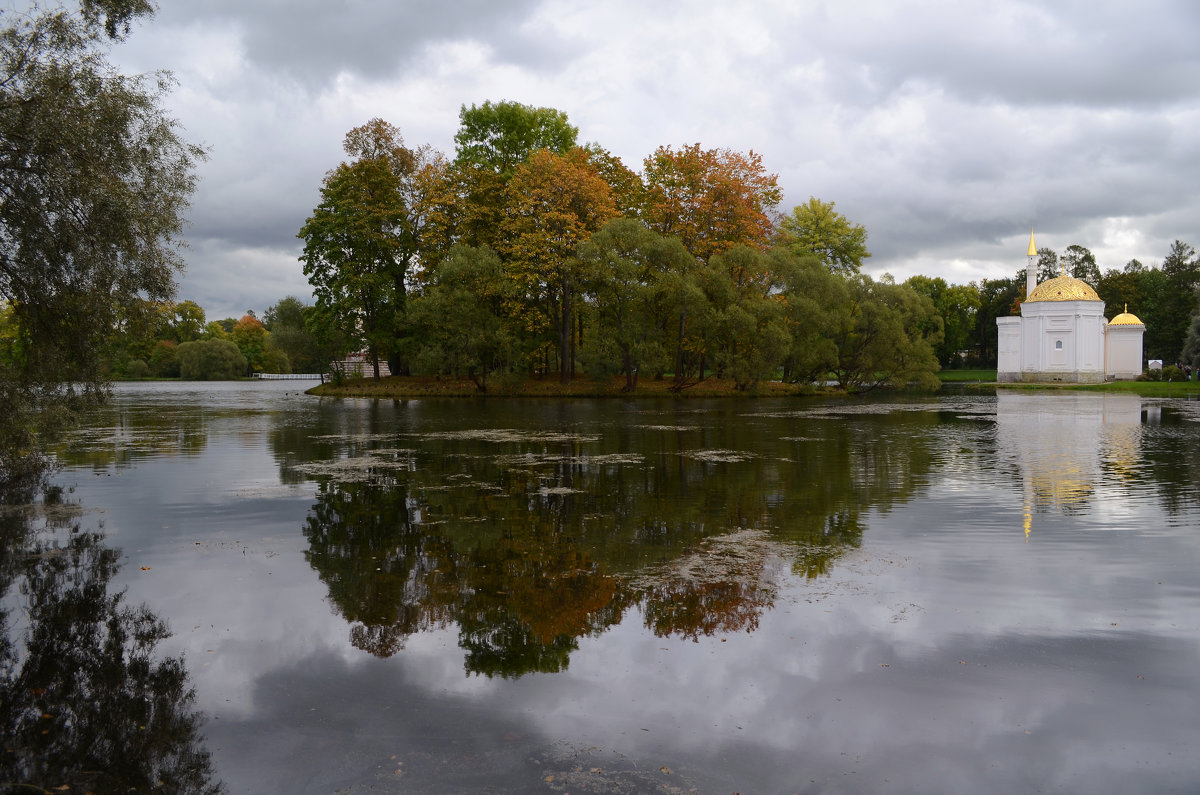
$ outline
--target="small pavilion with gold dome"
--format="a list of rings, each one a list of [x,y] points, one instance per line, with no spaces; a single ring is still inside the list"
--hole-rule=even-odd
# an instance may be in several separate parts
[[[1107,380],[1126,380],[1136,378],[1142,371],[1144,324],[1127,310],[1106,323],[1103,302],[1093,288],[1084,281],[1064,275],[1037,284],[1037,251],[1032,231],[1028,251],[1026,300],[1020,305],[1021,316],[998,318],[998,382],[1038,382],[1100,383]]]

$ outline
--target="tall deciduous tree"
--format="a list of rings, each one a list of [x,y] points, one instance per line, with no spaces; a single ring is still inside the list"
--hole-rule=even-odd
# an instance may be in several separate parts
[[[455,136],[456,150],[456,163],[468,163],[496,173],[506,181],[537,150],[546,149],[559,154],[565,154],[576,146],[578,130],[568,122],[566,114],[555,109],[529,106],[507,100],[495,103],[488,101],[479,106],[462,107],[460,111],[460,127]]]
[[[935,352],[942,367],[961,366],[971,344],[971,338],[976,325],[976,316],[981,306],[980,290],[974,283],[963,285],[948,284],[943,278],[917,275],[906,280],[904,285],[931,300],[943,324],[943,339],[935,347]]]
[[[455,136],[456,154],[448,172],[455,194],[456,242],[499,249],[499,231],[508,201],[507,185],[519,166],[526,162],[534,152],[545,149],[561,155],[570,151],[576,146],[577,128],[569,124],[566,114],[553,108],[537,107],[509,101],[489,102],[477,106],[461,106],[460,126]]]
[[[643,219],[650,228],[662,234],[677,236],[691,254],[706,262],[712,256],[740,244],[766,249],[774,229],[771,214],[782,198],[776,175],[766,172],[760,156],[752,151],[746,154],[727,149],[704,149],[697,143],[675,150],[666,145],[645,159],[643,175],[646,191]]]
[[[1062,266],[1068,275],[1084,281],[1094,288],[1098,286],[1101,279],[1101,274],[1093,253],[1085,247],[1078,245],[1070,245],[1064,251],[1060,260]]]
[[[612,220],[581,246],[579,255],[586,268],[591,323],[584,345],[584,364],[592,374],[621,373],[626,377],[625,392],[634,390],[641,371],[662,372],[668,366],[672,340],[663,322],[667,317],[663,293],[669,274],[686,272],[694,261],[677,238],[667,238],[657,234],[636,219],[621,217]]]
[[[348,132],[343,148],[353,158],[325,175],[321,202],[299,232],[305,244],[301,259],[329,331],[340,333],[350,344],[367,347],[376,379],[380,377],[379,355],[396,347],[409,270],[418,251],[419,231],[413,208],[412,180],[423,160],[431,156],[429,150],[412,150],[405,146],[399,129],[378,118]]]
[[[195,184],[194,168],[205,152],[186,142],[162,104],[172,80],[165,72],[147,76],[123,76],[106,60],[107,41],[124,38],[134,20],[151,14],[152,6],[142,0],[85,0],[76,13],[61,9],[8,15],[0,36],[0,300],[10,309],[14,341],[0,351],[0,483],[40,469],[32,426],[49,427],[52,408],[103,395],[103,354],[122,307],[139,295],[160,301],[170,297],[183,264],[178,252],[182,215]]]
[[[582,284],[580,262],[576,255],[579,245],[617,214],[610,187],[598,174],[586,151],[578,148],[563,156],[547,149],[539,150],[517,169],[509,185],[509,208],[501,229],[506,266],[517,287],[529,330],[550,329],[556,333],[561,382],[568,383],[571,373],[571,344],[576,305]]]
[[[475,248],[459,244],[454,246],[432,274],[432,280],[412,302],[412,321],[417,332],[412,338],[413,348],[412,358],[428,371],[469,377],[480,392],[487,392],[487,379],[491,373],[515,367],[520,360],[520,344],[506,309],[513,283],[505,277],[499,257],[488,248]]]
[[[835,210],[835,202],[826,202],[811,196],[807,203],[795,206],[791,214],[785,216],[780,223],[780,241],[798,256],[815,256],[833,273],[844,275],[856,273],[860,270],[863,260],[871,256],[866,246],[867,233],[863,225],[853,224],[842,214]]]

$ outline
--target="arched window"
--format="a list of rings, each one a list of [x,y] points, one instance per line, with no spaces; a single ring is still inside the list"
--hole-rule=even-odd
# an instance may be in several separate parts
[[[1055,343],[1055,350],[1062,350],[1063,348],[1063,341],[1061,340],[1056,340]]]

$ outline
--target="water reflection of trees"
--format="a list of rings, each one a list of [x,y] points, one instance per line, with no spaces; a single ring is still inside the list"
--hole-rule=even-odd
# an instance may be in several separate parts
[[[201,717],[193,708],[194,694],[182,659],[154,655],[159,642],[170,635],[165,624],[144,607],[124,604],[124,592],[110,592],[109,583],[119,567],[120,552],[105,545],[101,534],[81,531],[77,511],[54,503],[39,508],[44,523],[58,532],[36,532],[30,522],[32,507],[13,507],[0,512],[0,749],[0,789],[7,791],[146,792],[214,793],[223,789],[213,781],[209,753],[202,747]]]
[[[711,459],[688,457],[695,440],[658,435],[648,444],[624,437],[617,450],[592,440],[488,447],[442,439],[400,440],[363,436],[346,444],[345,456],[368,464],[352,478],[318,474],[321,486],[304,528],[310,542],[308,559],[329,589],[330,600],[350,623],[352,644],[381,657],[398,652],[411,634],[456,625],[469,672],[508,676],[563,669],[581,637],[602,633],[636,606],[648,628],[660,635],[690,638],[753,629],[776,597],[769,568],[781,566],[809,579],[829,575],[839,556],[860,543],[866,514],[910,499],[926,480],[933,460],[928,436],[912,432],[913,416],[901,423],[884,415],[853,423],[824,421],[814,439],[779,442],[765,452]],[[414,444],[400,453],[391,444]]]

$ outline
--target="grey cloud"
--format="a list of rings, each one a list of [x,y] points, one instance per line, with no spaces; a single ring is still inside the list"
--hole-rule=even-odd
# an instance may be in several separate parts
[[[464,40],[482,42],[507,61],[533,65],[564,56],[555,47],[523,32],[522,23],[540,0],[517,0],[503,3],[475,0],[447,3],[436,0],[411,0],[381,4],[346,0],[338,2],[263,2],[245,3],[238,0],[214,0],[210,2],[187,3],[163,12],[163,22],[212,24],[223,17],[239,29],[249,62],[267,71],[286,75],[312,88],[324,87],[342,71],[373,79],[385,79],[398,73],[403,66],[432,43]]]

